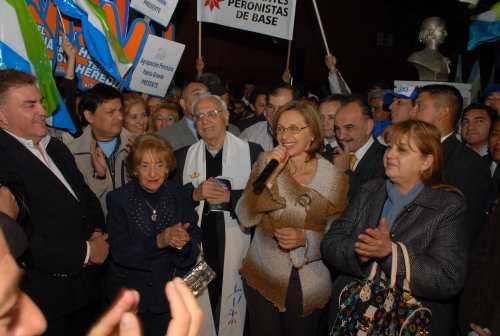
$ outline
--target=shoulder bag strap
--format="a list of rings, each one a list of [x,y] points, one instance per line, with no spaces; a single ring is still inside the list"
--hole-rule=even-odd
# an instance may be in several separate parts
[[[391,243],[392,253],[391,268],[390,287],[391,288],[395,288],[397,277],[398,254],[398,252],[397,246],[395,243]]]
[[[401,248],[403,255],[405,266],[405,277],[403,285],[404,290],[410,293],[411,293],[410,285],[411,281],[411,268],[409,255],[408,251],[406,247],[403,243],[399,242],[398,243],[398,244]]]

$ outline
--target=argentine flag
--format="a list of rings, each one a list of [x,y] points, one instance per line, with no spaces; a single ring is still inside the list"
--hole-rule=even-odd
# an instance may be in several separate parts
[[[39,88],[44,99],[44,104],[47,114],[47,124],[53,127],[67,130],[71,133],[76,133],[76,127],[68,112],[59,93],[53,76],[51,63],[47,56],[47,50],[40,34],[24,0],[0,0],[0,69],[14,69],[32,74],[36,76]]]
[[[487,11],[478,15],[475,20],[471,24],[469,28],[469,39],[467,47],[469,51],[474,49],[478,46],[485,43],[496,41],[500,39],[500,2],[497,2]]]
[[[70,17],[80,20],[82,24],[83,35],[86,46],[92,56],[100,65],[104,67],[111,76],[123,85],[126,83],[123,79],[133,64],[128,59],[117,37],[112,30],[106,20],[106,17],[103,9],[91,0],[54,0],[54,2],[61,12]]]

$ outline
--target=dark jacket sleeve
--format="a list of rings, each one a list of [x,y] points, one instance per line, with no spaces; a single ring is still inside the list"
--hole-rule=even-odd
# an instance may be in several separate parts
[[[355,232],[358,225],[358,215],[361,211],[361,209],[367,206],[366,201],[365,193],[361,192],[356,195],[354,199],[344,211],[341,216],[334,220],[328,231],[325,235],[321,244],[321,254],[324,261],[338,271],[358,278],[363,277],[367,268],[361,265],[353,247],[357,241]]]
[[[182,223],[190,223],[188,229],[188,233],[191,239],[183,248],[183,249],[177,252],[177,256],[174,260],[175,267],[184,268],[192,266],[196,262],[199,252],[199,247],[201,243],[201,229],[197,226],[198,218],[194,208],[194,203],[191,196],[193,191],[189,192],[188,189],[182,186],[178,185],[176,195],[178,198],[179,203],[182,207]]]

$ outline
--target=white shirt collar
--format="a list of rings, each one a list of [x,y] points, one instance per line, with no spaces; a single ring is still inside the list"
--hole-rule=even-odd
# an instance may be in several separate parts
[[[498,165],[495,161],[492,161],[491,165],[490,166],[491,177],[493,177],[493,176]]]
[[[443,137],[441,137],[441,143],[442,143],[454,133],[452,132],[448,134]]]
[[[26,147],[30,148],[34,148],[36,147],[33,141],[21,137],[5,129],[2,129],[9,134]],[[50,141],[51,136],[48,134],[40,140],[40,145],[41,143],[42,148],[46,149],[47,146]]]
[[[338,147],[338,143],[334,137],[332,141],[328,141],[330,140],[326,138],[324,138],[324,145],[328,145],[328,144],[333,147],[333,148]]]
[[[357,163],[362,160],[362,159],[370,147],[374,142],[374,140],[372,136],[370,136],[366,143],[361,147],[354,153],[357,159]],[[357,165],[358,164],[354,165],[357,166]]]

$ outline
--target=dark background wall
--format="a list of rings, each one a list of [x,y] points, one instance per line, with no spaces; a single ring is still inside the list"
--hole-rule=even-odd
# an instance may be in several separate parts
[[[406,60],[410,53],[421,48],[417,40],[417,36],[420,23],[424,18],[431,16],[442,16],[447,22],[449,35],[446,43],[441,49],[442,53],[449,57],[456,63],[457,56],[466,45],[469,13],[466,6],[455,0],[421,0],[417,1],[385,0],[317,0],[331,50],[338,57],[338,65],[349,84],[357,91],[362,92],[372,83],[382,81],[390,83],[395,79],[416,79],[416,73]],[[262,35],[211,24],[203,23],[203,54],[206,64],[206,71],[217,73],[231,84],[239,84],[245,80],[251,79],[260,84],[278,82],[286,65],[287,41]],[[292,71],[295,79],[318,86],[326,81],[327,72],[324,62],[325,52],[311,0],[297,0],[297,5],[292,58]],[[180,84],[194,77],[197,52],[196,0],[180,0],[174,17],[177,27],[176,40],[187,45],[175,80]]]

